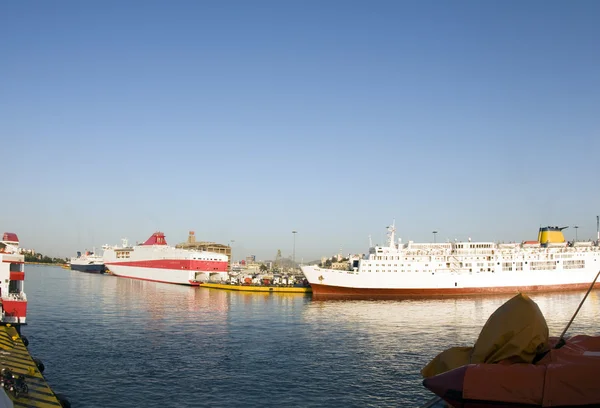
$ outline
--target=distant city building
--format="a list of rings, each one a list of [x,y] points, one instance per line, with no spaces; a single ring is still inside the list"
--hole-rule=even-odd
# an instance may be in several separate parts
[[[186,249],[191,250],[206,251],[218,253],[227,255],[228,259],[228,271],[231,271],[232,261],[232,253],[230,245],[219,244],[214,242],[202,241],[196,241],[195,235],[195,231],[189,231],[188,241],[176,245],[176,248]]]
[[[247,264],[251,264],[255,263],[256,259],[256,257],[255,255],[251,255],[246,257],[246,262]]]
[[[19,253],[22,254],[28,254],[35,255],[35,253],[36,253],[34,249],[29,249],[19,248]]]
[[[253,264],[247,264],[246,267],[246,273],[252,274],[254,273],[258,273],[260,269],[260,265],[256,263],[251,263]]]

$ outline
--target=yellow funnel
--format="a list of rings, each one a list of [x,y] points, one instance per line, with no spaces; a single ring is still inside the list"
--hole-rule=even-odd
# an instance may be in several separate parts
[[[564,243],[565,241],[564,234],[563,236],[562,230],[569,227],[553,227],[547,226],[549,227],[540,227],[538,235],[538,241],[543,245],[555,243]]]

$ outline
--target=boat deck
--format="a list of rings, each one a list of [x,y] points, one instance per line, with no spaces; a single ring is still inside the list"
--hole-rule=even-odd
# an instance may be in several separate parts
[[[35,362],[25,346],[21,337],[15,328],[9,325],[4,326],[0,326],[0,368],[8,368],[16,375],[24,374],[25,378],[25,382],[28,388],[28,393],[15,398],[11,392],[5,391],[5,393],[12,401],[14,407],[22,407],[59,408],[63,406],[54,392],[50,388]]]
[[[287,286],[265,285],[240,285],[230,284],[208,283],[201,283],[200,287],[225,290],[241,291],[252,292],[270,292],[293,293],[312,293],[311,287],[297,286]]]

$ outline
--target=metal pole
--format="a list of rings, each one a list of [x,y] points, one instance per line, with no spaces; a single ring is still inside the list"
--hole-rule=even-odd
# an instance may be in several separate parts
[[[295,273],[295,245],[296,235],[297,231],[295,230],[292,231],[293,235],[293,254],[292,265],[292,269]]]
[[[595,284],[597,280],[600,275],[600,271],[598,271],[598,272],[579,305],[574,314],[561,334],[557,343],[554,348],[557,349],[562,347],[565,343],[564,337],[568,329],[572,323],[586,299],[589,294],[594,287]]]
[[[230,261],[229,272],[232,272],[233,262],[233,242],[234,244],[235,240],[230,240]]]
[[[578,226],[574,226],[576,233],[576,237],[575,241],[577,242],[578,240],[578,232],[577,232],[579,227]]]

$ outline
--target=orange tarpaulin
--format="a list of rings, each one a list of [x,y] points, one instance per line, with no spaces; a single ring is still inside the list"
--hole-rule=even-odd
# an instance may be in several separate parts
[[[502,305],[489,317],[473,347],[455,347],[448,349],[441,353],[422,369],[421,373],[425,378],[433,376],[467,364],[480,363],[495,363],[505,360],[513,362],[531,363],[536,355],[549,349],[549,331],[544,317],[537,304],[524,294],[518,294]]]
[[[558,343],[558,338],[549,338],[546,322],[537,305],[525,295],[517,295],[496,310],[486,323],[474,347],[457,347],[446,350],[434,358],[422,371],[425,386],[456,408],[517,406],[550,407],[600,406],[600,387],[597,382],[600,377],[600,336],[579,335],[566,339],[565,345],[558,349],[551,348]]]

